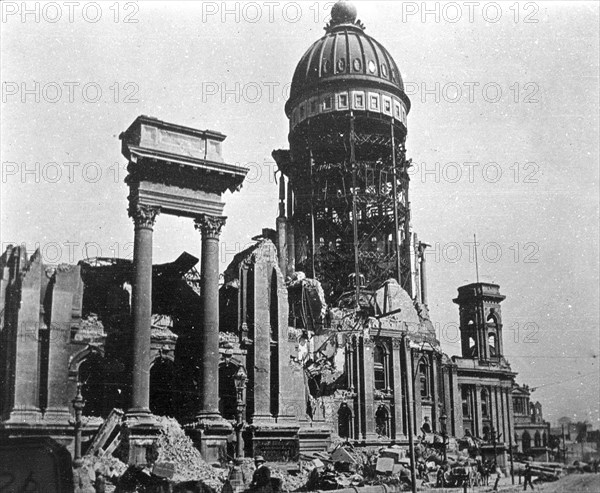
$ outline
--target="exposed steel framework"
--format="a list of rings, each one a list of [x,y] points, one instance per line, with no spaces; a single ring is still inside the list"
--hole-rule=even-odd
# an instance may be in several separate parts
[[[289,161],[276,155],[279,167],[288,178],[293,192],[293,216],[287,219],[295,234],[296,270],[302,270],[320,280],[329,299],[354,288],[358,292],[360,288],[375,288],[388,278],[396,278],[407,292],[411,293],[409,174],[404,143],[406,131],[402,125],[379,115],[355,114],[351,111],[343,115],[329,115],[315,118],[298,127],[290,134],[291,152]]]

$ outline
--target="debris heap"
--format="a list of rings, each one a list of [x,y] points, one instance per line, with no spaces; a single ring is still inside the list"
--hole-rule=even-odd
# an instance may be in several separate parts
[[[156,417],[162,428],[157,442],[158,462],[171,462],[175,464],[175,474],[172,478],[174,482],[195,481],[201,481],[215,490],[220,491],[227,476],[227,472],[223,469],[214,468],[204,461],[200,453],[196,448],[179,423],[174,418]]]

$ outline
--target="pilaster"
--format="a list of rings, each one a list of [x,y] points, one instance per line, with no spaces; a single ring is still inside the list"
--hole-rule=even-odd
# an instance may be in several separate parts
[[[45,419],[50,420],[55,424],[69,425],[70,416],[69,406],[73,397],[68,394],[68,383],[69,347],[72,317],[74,293],[77,289],[80,278],[80,266],[73,266],[61,265],[56,270],[54,277],[55,281],[52,290],[50,336],[48,356],[48,406],[45,413]]]
[[[373,361],[374,341],[368,337],[363,337],[360,347],[361,357],[362,363],[360,371],[361,381],[363,392],[361,396],[361,406],[363,410],[363,439],[368,440],[376,439],[375,427],[374,390]]]
[[[403,348],[402,340],[398,339],[392,339],[392,358],[393,378],[394,412],[394,420],[395,424],[394,429],[394,439],[399,440],[402,436],[406,436],[404,432],[405,428],[405,424],[403,418],[403,411],[405,404],[403,401],[403,392],[401,366],[401,352]]]
[[[7,373],[5,411],[7,415],[5,425],[34,424],[42,418],[39,403],[39,365],[40,299],[40,293],[42,270],[42,259],[38,249],[28,261],[25,246],[14,249],[9,262],[9,267],[11,271],[7,297],[5,338],[7,347],[6,364]]]

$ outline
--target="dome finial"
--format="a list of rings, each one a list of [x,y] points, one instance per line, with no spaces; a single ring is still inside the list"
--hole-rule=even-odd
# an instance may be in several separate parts
[[[331,10],[331,18],[330,27],[341,24],[355,24],[357,17],[357,10],[355,5],[351,2],[344,0],[340,0],[334,4]]]

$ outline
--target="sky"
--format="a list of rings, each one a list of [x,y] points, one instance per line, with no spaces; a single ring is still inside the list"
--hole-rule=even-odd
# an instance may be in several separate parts
[[[502,304],[505,354],[521,382],[535,389],[531,399],[543,402],[545,418],[553,422],[564,415],[600,426],[599,317],[599,102],[599,11],[598,2],[396,2],[354,1],[367,32],[387,48],[399,65],[412,105],[408,118],[407,156],[413,160],[410,190],[413,230],[431,247],[428,254],[429,308],[443,348],[449,355],[460,354],[457,306],[452,303],[459,286],[476,280],[473,235],[477,233],[480,280],[499,284],[506,299]],[[126,162],[120,152],[119,136],[141,113],[190,127],[218,130],[228,136],[223,145],[224,160],[250,168],[242,190],[225,196],[227,221],[221,239],[221,270],[265,227],[274,228],[277,211],[277,187],[271,150],[287,147],[288,122],[283,109],[296,63],[315,40],[322,36],[332,2],[83,2],[73,7],[64,2],[25,2],[2,2],[2,64],[0,238],[2,246],[25,243],[30,251],[39,246],[47,263],[75,263],[84,257],[132,257],[133,225],[127,214]],[[172,262],[183,250],[200,256],[200,236],[189,219],[160,215],[154,232],[154,262]]]

